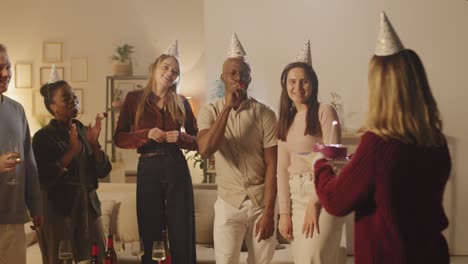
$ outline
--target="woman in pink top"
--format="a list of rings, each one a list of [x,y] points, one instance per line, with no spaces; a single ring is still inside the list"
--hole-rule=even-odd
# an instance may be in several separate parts
[[[310,165],[296,154],[303,152],[311,152],[315,144],[319,142],[328,143],[340,143],[341,136],[339,123],[335,128],[336,133],[331,133],[333,121],[338,121],[337,113],[331,105],[317,102],[318,86],[318,80],[310,62],[310,54],[304,59],[297,58],[298,62],[294,62],[286,66],[281,75],[281,83],[282,87],[278,133],[278,160],[277,177],[279,208],[280,212],[279,231],[284,237],[292,242],[294,263],[337,263],[339,254],[344,254],[339,249],[344,219],[332,216],[323,210],[316,194],[313,179],[313,174],[310,170]],[[310,50],[307,43],[306,49]]]

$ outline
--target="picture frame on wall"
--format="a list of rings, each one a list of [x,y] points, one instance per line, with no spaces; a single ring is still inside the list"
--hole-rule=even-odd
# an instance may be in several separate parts
[[[16,63],[15,66],[15,84],[16,88],[32,88],[33,86],[33,82],[32,78],[33,72],[33,67],[32,63]]]
[[[44,41],[43,44],[43,50],[42,48],[43,54],[42,59],[43,63],[62,63],[63,61],[63,43],[61,42],[54,42]]]
[[[78,113],[81,114],[85,113],[84,112],[84,92],[83,88],[73,88],[73,90],[75,94],[76,95],[80,105]]]
[[[44,98],[41,94],[39,89],[35,90],[33,90],[32,101],[32,109],[33,115],[37,116],[50,114],[49,113],[44,104]]]
[[[49,78],[52,67],[40,67],[40,84],[41,86],[46,83],[47,83]],[[65,79],[64,72],[64,67],[56,67],[57,72],[60,78],[63,80]]]
[[[88,80],[88,58],[86,57],[75,57],[71,58],[71,81],[74,82],[87,82]]]

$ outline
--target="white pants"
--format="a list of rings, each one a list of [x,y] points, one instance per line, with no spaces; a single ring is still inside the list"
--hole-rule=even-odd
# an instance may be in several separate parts
[[[317,234],[317,230],[315,227],[312,238],[306,238],[302,231],[307,205],[312,197],[315,195],[315,186],[310,173],[291,175],[289,182],[292,205],[292,226],[293,232],[292,251],[295,264],[341,264],[346,262],[346,252],[344,248],[340,248],[342,229],[344,222],[344,218],[332,216],[322,207],[319,219],[319,224],[320,234]]]
[[[26,241],[24,228],[24,224],[0,224],[0,264],[26,264]]]
[[[258,242],[255,236],[255,225],[262,215],[264,207],[255,207],[250,200],[244,201],[239,209],[232,206],[219,197],[215,203],[214,237],[215,257],[217,264],[238,264],[239,260],[242,243],[244,239],[248,250],[247,264],[267,264],[271,262],[275,251],[276,242],[275,235],[271,236],[269,239]]]

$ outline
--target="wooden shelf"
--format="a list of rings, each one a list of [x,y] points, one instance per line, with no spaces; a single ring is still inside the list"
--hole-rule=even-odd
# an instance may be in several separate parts
[[[112,104],[116,88],[117,88],[119,84],[133,84],[135,89],[136,85],[145,83],[149,76],[131,76],[106,76],[106,112],[109,113],[109,117],[105,119],[105,141],[104,139],[105,144],[104,149],[105,153],[109,155],[112,162],[116,162],[116,154],[115,145],[112,139],[115,128],[119,110],[113,109]],[[122,100],[125,98],[121,98]]]

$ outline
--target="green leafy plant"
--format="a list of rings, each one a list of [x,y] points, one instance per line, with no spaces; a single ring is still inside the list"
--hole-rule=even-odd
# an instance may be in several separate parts
[[[187,161],[192,160],[193,160],[193,166],[194,168],[198,167],[203,170],[205,167],[206,160],[204,159],[198,151],[193,152],[195,153],[190,153],[193,151],[185,150],[186,157]],[[188,157],[187,154],[190,154]]]
[[[134,46],[127,44],[125,44],[121,46],[117,45],[115,51],[116,55],[114,55],[110,58],[113,60],[119,61],[123,63],[130,62],[132,61],[131,54],[135,53],[134,52]]]

